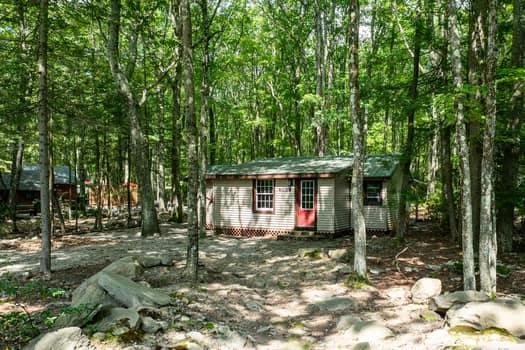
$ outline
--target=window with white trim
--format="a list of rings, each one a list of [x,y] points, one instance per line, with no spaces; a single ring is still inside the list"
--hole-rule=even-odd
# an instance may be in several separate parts
[[[273,211],[274,205],[274,180],[255,180],[255,198],[254,202],[255,206],[255,211],[264,212],[269,212]]]
[[[306,210],[313,210],[314,208],[315,185],[315,181],[313,180],[302,180],[301,183],[301,209]]]
[[[382,181],[364,181],[363,185],[364,189],[364,205],[382,205],[382,197],[381,193],[382,189]]]

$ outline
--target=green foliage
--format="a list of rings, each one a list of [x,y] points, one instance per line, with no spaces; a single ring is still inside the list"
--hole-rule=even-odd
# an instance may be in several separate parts
[[[39,334],[40,332],[39,328],[35,326],[34,321],[26,312],[11,312],[6,314],[0,314],[0,333],[3,338],[2,340],[5,344],[18,348]]]
[[[36,280],[25,282],[20,281],[11,273],[5,273],[0,276],[0,296],[9,299],[22,300],[37,297],[41,299],[50,298],[59,298],[64,296],[66,291],[64,289],[53,287],[49,287],[45,285],[40,281]]]

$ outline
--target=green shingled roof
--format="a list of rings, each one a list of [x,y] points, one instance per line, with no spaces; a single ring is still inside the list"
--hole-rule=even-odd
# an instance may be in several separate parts
[[[271,158],[257,160],[241,164],[233,165],[215,165],[208,168],[207,176],[242,176],[265,175],[283,175],[306,174],[325,174],[352,173],[353,156],[340,157],[336,156],[328,156],[326,157],[293,157]],[[391,177],[396,167],[399,162],[400,156],[396,154],[388,155],[369,155],[366,160],[365,165],[364,177]]]

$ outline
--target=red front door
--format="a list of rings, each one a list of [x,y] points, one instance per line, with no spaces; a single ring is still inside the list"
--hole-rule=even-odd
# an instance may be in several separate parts
[[[299,228],[315,228],[316,224],[317,193],[316,188],[316,179],[301,179],[296,181],[295,201],[296,213],[296,226]]]

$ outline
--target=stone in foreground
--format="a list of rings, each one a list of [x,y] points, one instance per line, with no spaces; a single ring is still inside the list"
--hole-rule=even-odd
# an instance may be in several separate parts
[[[349,298],[341,297],[334,297],[325,300],[308,305],[308,310],[312,312],[335,312],[342,311],[346,310],[350,308],[354,305],[354,300]]]
[[[433,278],[422,278],[417,281],[414,285],[411,290],[412,295],[412,299],[414,303],[426,303],[430,298],[440,295],[442,287],[441,280]]]
[[[120,303],[130,308],[137,308],[143,306],[165,306],[171,304],[171,298],[165,293],[146,287],[127,278],[110,272],[101,272],[98,282],[99,286]]]
[[[464,326],[473,328],[479,330],[483,330],[491,328],[497,328],[502,329],[517,337],[525,337],[525,306],[520,301],[511,299],[501,299],[497,300],[484,302],[471,302],[461,307],[455,307],[450,309],[447,313],[448,324],[452,328],[459,326]]]
[[[82,334],[82,330],[77,327],[67,327],[69,328],[64,328],[44,334],[36,338],[23,348],[25,350],[94,350],[96,349],[91,343],[87,337]]]
[[[477,291],[457,291],[450,293],[441,295],[430,298],[429,303],[429,307],[430,309],[439,313],[444,313],[454,305],[457,304],[465,304],[471,302],[482,302],[489,301],[490,299],[487,294]]]

